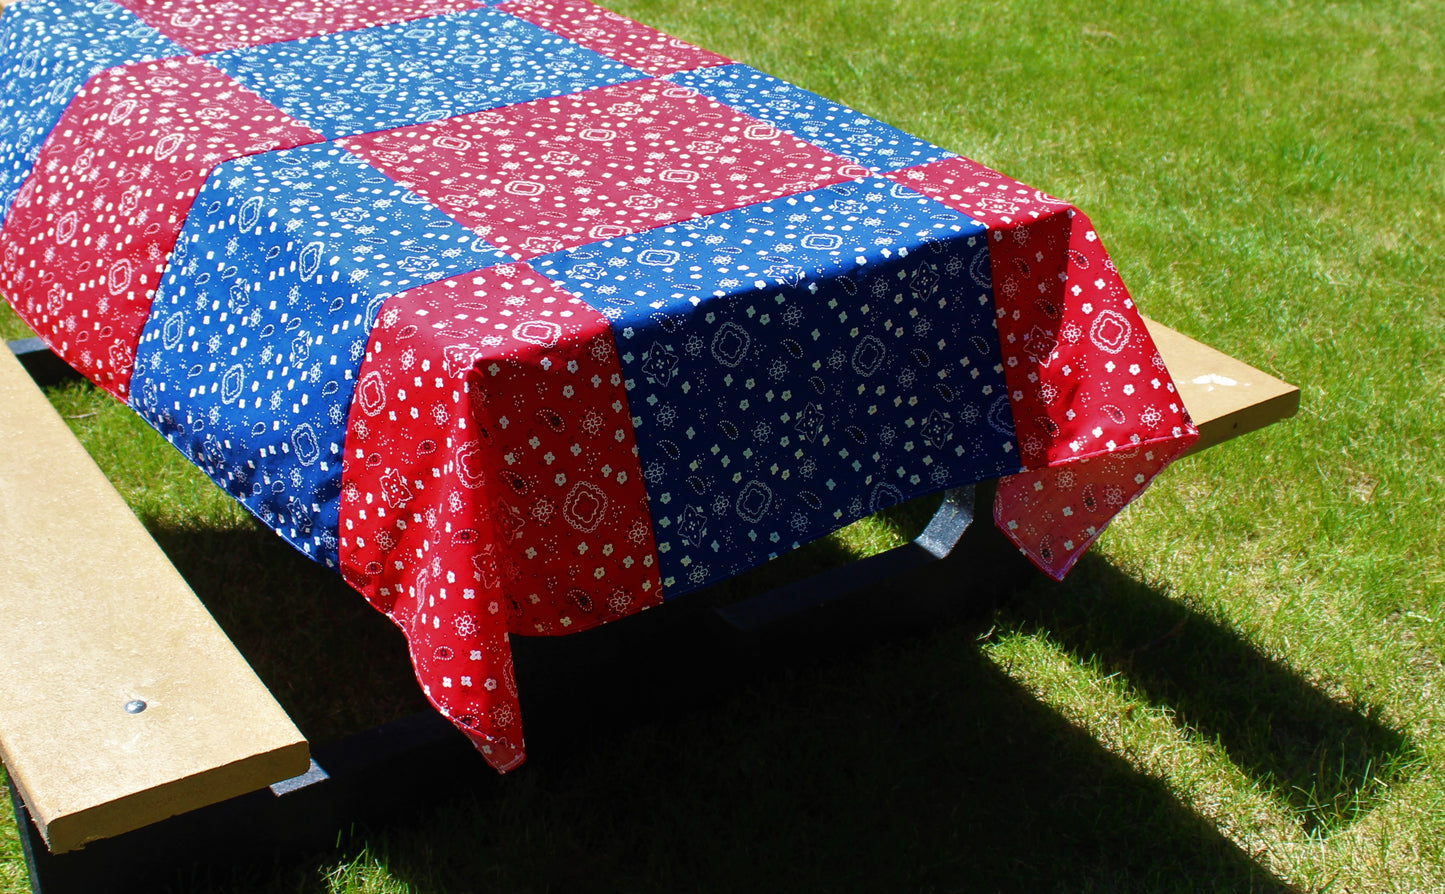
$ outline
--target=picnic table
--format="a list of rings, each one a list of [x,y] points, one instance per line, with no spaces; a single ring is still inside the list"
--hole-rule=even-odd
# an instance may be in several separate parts
[[[424,693],[501,772],[525,757],[509,637],[585,631],[727,578],[902,500],[997,479],[993,522],[1042,571],[1061,578],[1116,514],[1200,437],[1178,387],[1087,215],[1069,203],[845,107],[580,0],[430,0],[359,5],[297,0],[278,10],[196,0],[19,0],[0,22],[0,290],[55,354],[134,410],[285,541],[336,571],[403,630]]]

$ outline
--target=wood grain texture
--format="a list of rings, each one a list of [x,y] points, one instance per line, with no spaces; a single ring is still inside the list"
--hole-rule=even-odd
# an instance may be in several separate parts
[[[1146,317],[1145,322],[1201,435],[1189,452],[1193,453],[1292,416],[1298,411],[1300,396],[1298,388]]]
[[[9,351],[0,349],[0,607],[0,754],[53,852],[60,853],[297,775],[308,768],[309,751],[305,740]],[[124,707],[134,699],[146,702],[145,710],[131,715]]]

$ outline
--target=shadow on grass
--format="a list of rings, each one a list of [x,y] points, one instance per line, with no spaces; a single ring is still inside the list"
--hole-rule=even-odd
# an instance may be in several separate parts
[[[354,828],[329,852],[298,861],[259,859],[234,873],[233,890],[325,890],[337,866],[382,866],[389,877],[425,892],[490,890],[1291,891],[1171,795],[1031,696],[984,658],[976,643],[990,621],[987,608],[938,610],[975,581],[949,568],[929,584],[943,599],[910,598],[908,582],[768,630],[765,636],[745,641],[718,632],[707,605],[738,595],[725,590],[697,595],[600,630],[558,639],[516,638],[530,765],[499,779],[477,761],[476,772],[422,798],[426,806],[380,828]],[[158,534],[180,568],[305,731],[387,721],[415,706],[401,637],[355,595],[266,532]],[[819,544],[797,566],[777,565],[755,572],[738,589],[771,585],[843,557],[837,546]]]
[[[1121,572],[1090,553],[1060,586],[1044,581],[1017,558],[986,522],[963,543],[963,553],[919,579],[888,582],[856,598],[771,632],[800,661],[807,653],[799,644],[854,642],[860,619],[876,613],[891,637],[917,634],[960,619],[950,608],[964,607],[975,619],[1012,589],[997,619],[1016,630],[1043,632],[1081,660],[1097,660],[1105,673],[1120,674],[1155,704],[1170,707],[1184,723],[1223,746],[1233,762],[1275,791],[1309,832],[1329,835],[1352,823],[1421,760],[1405,736],[1381,722],[1373,706],[1341,704],[1234,632]],[[154,531],[155,536],[308,738],[321,743],[425,708],[398,631],[333,574],[296,553],[260,527],[248,532]],[[670,634],[637,651],[649,664],[625,670],[635,649],[626,631],[649,629],[653,618],[690,618],[703,607],[727,603],[847,562],[852,557],[833,540],[823,540],[735,579],[603,631],[567,638],[605,663],[587,674],[618,676],[617,689],[646,694],[647,703],[618,709],[632,717],[656,717],[753,676],[743,667],[709,683],[694,659],[698,645]],[[576,662],[566,646],[546,645],[561,657],[527,666],[528,639],[519,639],[519,673],[532,751],[550,741],[541,692],[566,690]],[[932,503],[900,508],[904,528],[922,528]],[[569,709],[580,716],[611,703],[591,696]],[[966,601],[950,597],[964,580],[972,594]]]
[[[822,635],[808,622],[743,649],[710,634],[702,611],[680,604],[595,633],[554,640],[519,640],[516,645],[530,734],[530,766],[411,826],[392,830],[379,857],[392,875],[423,891],[505,890],[1210,891],[1289,891],[1167,791],[1049,709],[991,664],[977,648],[980,621],[955,623],[925,635],[900,634],[885,623],[862,623],[847,634],[836,619]]]
[[[179,530],[149,524],[147,529],[308,739],[320,744],[428,707],[412,673],[404,639],[394,625],[332,572],[300,554],[258,523],[245,531]],[[762,592],[852,560],[853,556],[831,540],[821,540],[790,553],[786,561],[769,563],[723,584],[684,598],[690,604],[724,604],[749,593]],[[904,525],[922,528],[939,500],[935,496],[897,510],[908,515]]]
[[[1097,659],[1104,674],[1120,674],[1154,704],[1171,707],[1180,721],[1219,743],[1236,765],[1268,786],[1290,806],[1307,832],[1326,835],[1341,830],[1373,807],[1388,787],[1421,763],[1422,757],[1404,735],[1381,722],[1376,706],[1341,704],[1228,628],[1124,574],[1092,553],[1085,557],[1062,586],[1033,586],[1019,593],[1008,603],[1001,620],[1019,630],[1044,632],[1080,660]]]
[[[273,533],[258,526],[248,531],[150,530],[153,536],[309,741],[322,743],[419,711],[428,706],[415,681],[402,634],[336,574],[299,554]]]

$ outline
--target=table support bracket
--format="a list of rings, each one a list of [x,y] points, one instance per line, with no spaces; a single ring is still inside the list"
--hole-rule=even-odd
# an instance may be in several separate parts
[[[970,485],[948,490],[941,505],[924,531],[909,543],[844,565],[828,569],[803,580],[715,609],[716,615],[732,628],[741,632],[753,632],[833,603],[861,590],[876,592],[880,586],[906,579],[908,575],[950,558],[959,547],[974,520],[977,500],[982,499],[985,507],[991,504],[993,483]]]
[[[8,341],[6,345],[36,383],[42,387],[55,384],[68,378],[80,378],[79,374],[57,355],[49,347],[40,337],[29,337],[22,339]]]

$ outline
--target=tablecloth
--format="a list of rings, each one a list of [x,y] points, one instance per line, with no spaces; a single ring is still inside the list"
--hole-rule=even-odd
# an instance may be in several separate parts
[[[1060,578],[1114,515],[1198,436],[1118,274],[1086,216],[1070,204],[824,98],[580,0],[289,1],[269,6],[225,0],[19,0],[0,19],[0,291],[56,353],[135,411],[282,538],[343,577],[402,628],[423,690],[500,771],[516,766],[525,753],[508,637],[584,630],[732,575],[880,509],[926,493],[997,477],[995,522],[1041,569]]]

